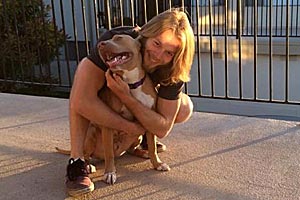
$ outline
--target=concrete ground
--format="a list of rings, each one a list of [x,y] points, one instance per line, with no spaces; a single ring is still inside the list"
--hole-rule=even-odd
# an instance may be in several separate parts
[[[91,176],[95,184],[95,191],[77,199],[120,199],[125,200],[129,199],[190,200],[194,199],[217,200],[252,200],[256,199],[289,200],[300,200],[300,129],[299,122],[245,117],[195,112],[192,118],[186,123],[175,126],[171,134],[167,138],[160,140],[168,146],[167,152],[160,154],[161,159],[169,164],[172,169],[168,172],[158,172],[153,170],[149,161],[131,156],[125,155],[117,160],[118,179],[116,184],[112,186],[107,185],[101,181],[103,172],[103,161],[96,161],[98,171]],[[54,147],[69,148],[68,105],[68,100],[62,99],[6,94],[0,93],[0,200],[7,200],[29,199],[34,200],[48,200],[73,199],[65,194],[64,177],[68,156],[56,153]]]

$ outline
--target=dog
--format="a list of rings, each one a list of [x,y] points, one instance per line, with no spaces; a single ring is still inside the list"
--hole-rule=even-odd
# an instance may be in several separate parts
[[[148,107],[155,110],[157,96],[154,85],[142,66],[142,56],[140,52],[141,45],[138,39],[134,39],[128,35],[114,35],[111,39],[99,42],[97,46],[98,52],[100,57],[107,66],[111,73],[119,75],[129,86],[131,94],[142,103]],[[138,147],[142,139],[142,135],[131,135],[112,129],[105,127],[100,127],[96,124],[91,122],[88,129],[84,147],[84,156],[87,161],[91,158],[104,159],[105,163],[104,181],[109,184],[114,184],[117,179],[115,163],[114,158],[122,155],[127,151],[134,151],[134,149]],[[121,102],[108,87],[104,87],[99,93],[99,96],[108,106],[128,120],[134,120],[134,116],[130,112]],[[159,171],[169,171],[170,167],[159,159],[157,152],[156,141],[156,136],[153,134],[147,131],[146,134],[148,146],[148,154],[151,162],[154,168]],[[56,148],[61,153],[68,154],[69,152]],[[93,167],[89,168],[94,171]]]

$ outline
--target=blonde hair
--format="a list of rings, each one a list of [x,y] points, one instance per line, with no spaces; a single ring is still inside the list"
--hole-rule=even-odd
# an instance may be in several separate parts
[[[161,82],[165,84],[176,83],[180,81],[187,82],[190,80],[190,71],[193,61],[195,44],[193,31],[186,14],[182,9],[176,8],[172,8],[174,9],[167,10],[161,13],[153,18],[147,23],[142,27],[139,33],[142,41],[148,38],[155,37],[165,31],[171,29],[175,34],[181,42],[181,46],[174,56],[173,60],[170,64],[170,72],[166,78]]]

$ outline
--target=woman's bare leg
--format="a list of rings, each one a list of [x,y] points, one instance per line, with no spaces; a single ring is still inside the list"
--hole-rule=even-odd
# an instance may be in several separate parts
[[[181,93],[181,102],[179,110],[176,118],[175,123],[179,123],[186,122],[191,116],[193,112],[193,103],[188,95],[184,93]]]
[[[75,111],[71,109],[70,110],[70,128],[71,148],[71,158],[79,158],[84,159],[84,144],[88,127],[90,122],[85,118],[79,114]]]

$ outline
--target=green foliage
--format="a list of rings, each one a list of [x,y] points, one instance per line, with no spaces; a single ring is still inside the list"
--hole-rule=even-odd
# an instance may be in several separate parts
[[[59,48],[63,46],[67,38],[63,30],[58,30],[51,18],[50,19],[51,9],[50,5],[45,5],[42,0],[5,0],[0,2],[0,42],[1,40],[0,53],[1,57],[0,64],[0,78],[10,78],[26,80],[30,80],[34,79],[33,65],[37,65],[46,67],[55,57],[58,54]],[[47,76],[48,80],[50,75],[49,73]],[[42,79],[47,77],[38,77]]]

